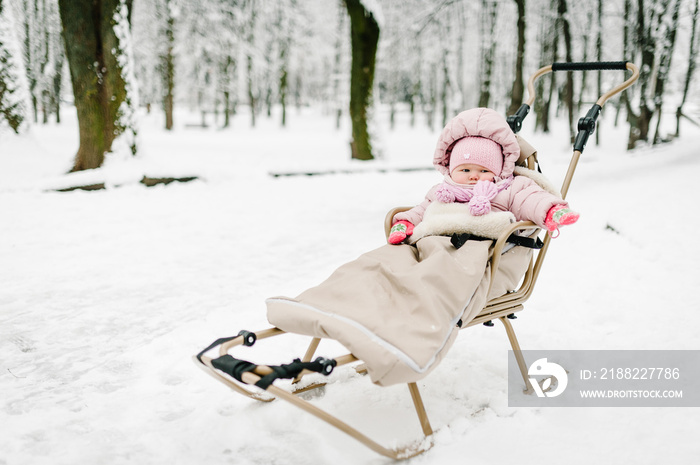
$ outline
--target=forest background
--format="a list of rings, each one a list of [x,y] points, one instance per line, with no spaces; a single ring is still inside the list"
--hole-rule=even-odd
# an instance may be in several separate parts
[[[106,152],[123,150],[138,154],[138,109],[164,112],[166,129],[178,130],[173,111],[178,105],[200,114],[199,125],[231,128],[231,115],[247,112],[252,128],[260,117],[273,118],[273,107],[280,107],[279,124],[285,126],[293,108],[320,106],[340,124],[341,115],[350,110],[353,122],[349,156],[368,160],[382,155],[371,143],[376,105],[387,105],[390,130],[394,127],[397,111],[410,112],[410,124],[438,128],[460,110],[484,105],[512,115],[524,100],[524,79],[541,66],[559,61],[632,61],[642,69],[639,83],[615,101],[615,123],[629,125],[628,149],[642,141],[655,145],[679,136],[681,121],[697,125],[700,89],[694,77],[700,43],[698,28],[698,0],[625,0],[578,2],[567,0],[361,0],[332,1],[312,0],[102,0],[95,2],[56,0],[0,0],[0,126],[21,132],[23,126],[60,120],[60,106],[75,105],[80,123],[80,145],[73,170],[99,167]],[[576,129],[576,115],[620,78],[614,73],[586,72],[582,73],[554,73],[539,82],[535,109],[537,130],[550,131],[550,117],[567,117],[572,139]],[[660,123],[663,118],[676,118],[675,134],[663,134]],[[363,60],[358,78],[351,77],[354,67]],[[355,93],[358,86],[366,87],[363,95]]]

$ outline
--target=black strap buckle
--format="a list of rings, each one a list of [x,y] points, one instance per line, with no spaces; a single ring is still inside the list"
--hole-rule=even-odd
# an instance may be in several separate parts
[[[520,246],[538,250],[542,248],[544,244],[540,238],[536,237],[535,239],[525,236],[520,236],[514,233],[508,237],[507,242],[511,243],[517,246]],[[487,238],[467,233],[456,233],[451,235],[451,242],[455,247],[457,249],[461,248],[468,240],[486,241],[493,241],[494,239]]]

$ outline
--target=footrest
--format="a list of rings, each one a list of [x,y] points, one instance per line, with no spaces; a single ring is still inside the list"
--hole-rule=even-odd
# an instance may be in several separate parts
[[[296,377],[304,370],[315,372],[328,376],[333,370],[337,364],[336,360],[319,357],[311,362],[303,362],[299,359],[294,359],[292,363],[274,366],[256,365],[248,361],[237,359],[230,355],[226,354],[211,361],[213,367],[233,377],[240,382],[244,382],[242,378],[243,373],[252,372],[262,377],[255,384],[258,388],[267,389],[276,379],[291,379]]]

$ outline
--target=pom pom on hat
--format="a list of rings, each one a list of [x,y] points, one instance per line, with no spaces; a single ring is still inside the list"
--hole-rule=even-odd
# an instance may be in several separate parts
[[[504,159],[501,145],[488,138],[473,136],[467,136],[457,141],[452,148],[449,166],[449,173],[462,164],[474,164],[482,166],[492,172],[497,176],[500,176],[503,166]]]

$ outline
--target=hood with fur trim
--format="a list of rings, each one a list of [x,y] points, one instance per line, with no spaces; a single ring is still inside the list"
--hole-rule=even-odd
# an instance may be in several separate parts
[[[490,139],[499,144],[503,148],[504,161],[503,168],[499,179],[506,179],[512,175],[520,154],[520,147],[516,138],[505,118],[495,111],[487,108],[474,108],[460,113],[449,122],[441,132],[434,155],[433,163],[437,170],[444,175],[449,175],[449,165],[452,148],[457,141],[468,136],[477,136]]]

